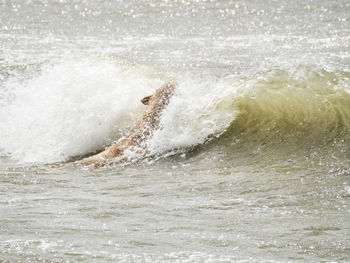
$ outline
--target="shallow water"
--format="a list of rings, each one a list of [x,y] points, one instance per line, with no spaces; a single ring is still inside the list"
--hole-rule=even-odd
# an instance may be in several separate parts
[[[350,4],[346,1],[181,1],[12,1],[0,1],[0,261],[9,262],[236,262],[350,262],[350,67]],[[161,117],[162,128],[147,143],[151,154],[145,158],[129,164],[95,169],[60,168],[58,164],[98,151],[131,132],[141,117],[144,106],[138,101],[169,80],[178,82],[177,90]]]

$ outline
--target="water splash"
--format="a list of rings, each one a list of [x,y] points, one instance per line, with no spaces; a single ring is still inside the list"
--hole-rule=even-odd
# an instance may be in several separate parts
[[[110,61],[100,61],[69,62],[48,66],[36,77],[23,82],[7,82],[7,90],[11,90],[14,98],[11,103],[0,108],[0,131],[1,135],[0,148],[22,162],[48,162],[67,161],[71,156],[81,155],[101,149],[112,141],[117,139],[128,129],[134,125],[143,108],[139,100],[143,96],[149,94],[163,82],[155,76],[150,76],[149,72],[116,64]]]

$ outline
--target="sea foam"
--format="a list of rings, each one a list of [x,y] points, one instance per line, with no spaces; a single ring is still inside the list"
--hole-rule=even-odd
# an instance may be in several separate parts
[[[59,162],[66,161],[73,156],[82,155],[102,149],[108,144],[119,138],[136,123],[144,107],[140,102],[141,98],[152,93],[154,89],[162,84],[161,80],[148,72],[140,68],[122,65],[110,61],[94,60],[92,61],[68,62],[45,66],[38,75],[23,82],[9,81],[5,84],[4,90],[12,92],[10,97],[7,93],[6,98],[13,97],[5,106],[0,107],[0,132],[1,136],[0,149],[14,159],[24,162]]]

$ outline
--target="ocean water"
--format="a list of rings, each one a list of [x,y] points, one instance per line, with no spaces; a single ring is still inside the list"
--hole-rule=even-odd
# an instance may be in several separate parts
[[[281,1],[269,0],[192,0],[117,0],[0,0],[0,262],[350,262],[350,2],[346,0]],[[161,117],[161,129],[148,141],[149,155],[134,162],[99,168],[62,168],[61,165],[77,158],[98,152],[131,133],[138,123],[145,107],[140,100],[168,81],[178,82],[176,91]]]

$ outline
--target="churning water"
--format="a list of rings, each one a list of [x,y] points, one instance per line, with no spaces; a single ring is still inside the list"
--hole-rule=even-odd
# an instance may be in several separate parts
[[[149,0],[138,1],[86,0],[0,0],[0,261],[9,262],[268,262],[350,262],[350,4],[348,0],[280,1],[239,0],[235,1]],[[161,128],[147,143],[150,155],[138,162],[95,169],[57,168],[57,164],[100,151],[133,131],[145,110],[139,99],[151,94],[166,81],[178,82],[175,94],[161,116]]]

